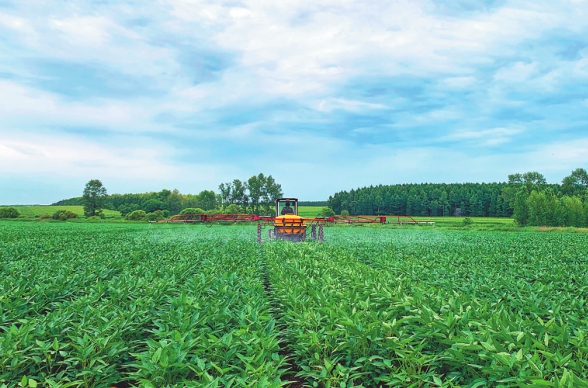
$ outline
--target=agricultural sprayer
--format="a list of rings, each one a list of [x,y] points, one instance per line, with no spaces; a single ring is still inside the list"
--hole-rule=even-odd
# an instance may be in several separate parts
[[[432,223],[428,221],[418,221],[409,216],[341,216],[319,217],[303,217],[298,215],[298,198],[278,198],[275,203],[275,216],[261,216],[253,214],[182,214],[176,215],[162,222],[202,223],[210,226],[214,223],[257,222],[257,241],[262,243],[262,230],[264,225],[270,226],[268,237],[272,239],[278,239],[296,242],[305,241],[307,237],[307,231],[310,226],[310,239],[324,241],[324,226],[334,224],[387,224],[389,218],[396,218],[398,224],[411,224]]]

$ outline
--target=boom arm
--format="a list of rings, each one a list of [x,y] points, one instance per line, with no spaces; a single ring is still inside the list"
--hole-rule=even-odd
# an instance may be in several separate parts
[[[325,223],[340,224],[385,224],[391,222],[402,224],[430,224],[434,222],[428,221],[416,220],[409,216],[368,216],[361,215],[357,216],[342,216],[320,217],[302,217],[301,220],[307,223],[327,224]],[[279,217],[267,216],[260,216],[253,214],[180,214],[172,217],[164,222],[206,223],[223,222],[274,222],[281,219]],[[396,222],[391,220],[396,219]]]

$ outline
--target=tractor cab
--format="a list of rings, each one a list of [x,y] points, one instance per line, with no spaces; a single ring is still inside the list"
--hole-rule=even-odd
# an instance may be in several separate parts
[[[295,198],[280,198],[276,200],[276,217],[274,223],[274,228],[269,233],[270,238],[275,238],[290,241],[304,241],[306,237],[306,232],[307,226],[304,218],[298,216],[298,200]]]
[[[276,218],[281,216],[290,214],[291,215],[298,215],[298,198],[280,198],[276,200]]]

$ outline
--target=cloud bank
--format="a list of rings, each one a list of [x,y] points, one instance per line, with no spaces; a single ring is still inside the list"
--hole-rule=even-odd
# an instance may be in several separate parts
[[[477,182],[504,181],[509,173],[537,170],[556,183],[576,167],[586,167],[588,156],[588,1],[579,0],[557,1],[399,1],[389,4],[360,1],[226,1],[170,0],[147,4],[136,1],[103,2],[9,1],[0,3],[0,103],[0,204],[47,203],[80,194],[86,181],[100,178],[110,192],[137,192],[176,188],[185,193],[217,188],[221,182],[262,173],[274,175],[288,196],[317,200],[339,191],[366,185],[412,182]]]

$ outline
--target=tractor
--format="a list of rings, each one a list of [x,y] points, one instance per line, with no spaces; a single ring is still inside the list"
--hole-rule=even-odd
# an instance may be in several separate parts
[[[350,225],[363,224],[388,224],[388,218],[397,218],[397,224],[435,224],[431,221],[418,221],[409,216],[360,216],[303,217],[298,215],[298,198],[277,198],[275,202],[275,216],[261,216],[254,214],[178,214],[167,220],[157,222],[167,222],[202,223],[210,227],[213,223],[257,222],[257,241],[262,243],[262,224],[270,225],[269,239],[278,239],[295,242],[301,242],[307,240],[307,229],[310,225],[310,239],[324,241],[323,225],[346,224]]]

